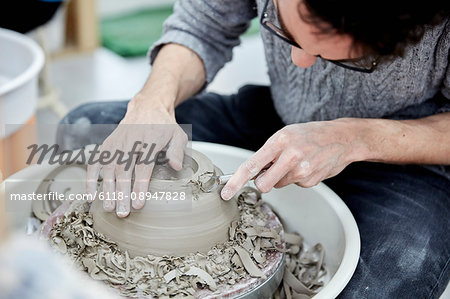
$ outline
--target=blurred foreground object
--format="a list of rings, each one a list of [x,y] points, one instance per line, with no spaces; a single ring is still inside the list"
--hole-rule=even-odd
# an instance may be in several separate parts
[[[70,261],[54,253],[47,245],[33,237],[12,234],[9,238],[0,243],[0,290],[1,298],[118,298],[118,296],[101,284],[92,280],[86,275],[74,269]]]

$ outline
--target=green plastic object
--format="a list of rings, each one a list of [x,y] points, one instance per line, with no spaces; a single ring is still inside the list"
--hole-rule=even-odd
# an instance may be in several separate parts
[[[162,7],[142,10],[124,15],[105,18],[101,20],[101,31],[102,45],[119,55],[126,57],[141,56],[146,55],[148,50],[152,44],[158,40],[161,35],[164,21],[172,12],[172,7]],[[258,20],[254,19],[250,28],[244,35],[251,35],[259,32],[259,27]]]

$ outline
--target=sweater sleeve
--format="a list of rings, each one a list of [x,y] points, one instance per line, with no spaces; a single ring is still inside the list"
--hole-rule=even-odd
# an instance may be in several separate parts
[[[440,113],[449,112],[450,112],[450,63],[447,68],[446,74],[443,83],[441,90],[441,106],[438,112]],[[450,56],[450,51],[449,53],[449,58]]]
[[[160,39],[150,48],[149,53],[150,61],[152,64],[163,44],[174,43],[182,45],[197,53],[202,60],[204,64],[206,72],[206,83],[210,83],[218,72],[232,57],[232,48],[240,44],[240,35],[244,33],[248,28],[251,20],[257,15],[256,4],[254,0],[178,0],[175,4],[174,9],[174,13],[164,22],[163,33]]]
[[[440,113],[446,112],[450,112],[450,18],[447,22],[440,40],[438,42],[441,47],[438,49],[442,52],[441,55],[446,62],[446,72],[444,76],[440,92],[443,97],[441,97],[441,103],[442,107],[437,111]]]

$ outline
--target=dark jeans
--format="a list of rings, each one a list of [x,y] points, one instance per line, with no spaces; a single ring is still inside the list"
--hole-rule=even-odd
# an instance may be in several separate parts
[[[445,288],[450,277],[450,181],[420,166],[408,165],[395,165],[361,162],[352,164],[336,177],[325,181],[346,203],[355,217],[360,231],[362,246],[359,264],[353,277],[339,298],[438,298]],[[235,95],[225,96],[209,93],[188,100],[176,108],[176,118],[179,124],[192,124],[192,139],[225,144],[255,150],[262,146],[267,139],[284,125],[274,110],[269,88],[258,86],[245,86]],[[63,119],[62,123],[77,123],[81,119],[94,123],[118,123],[125,114],[127,101],[121,102],[104,102],[85,104],[72,111]],[[65,134],[60,132],[59,143],[64,143]],[[77,146],[100,141],[91,140]]]

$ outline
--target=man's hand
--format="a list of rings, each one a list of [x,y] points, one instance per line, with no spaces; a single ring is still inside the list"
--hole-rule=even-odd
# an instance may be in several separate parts
[[[323,180],[336,175],[352,162],[358,160],[359,151],[364,149],[350,127],[345,120],[316,122],[288,125],[271,136],[265,144],[250,158],[242,164],[222,190],[221,195],[223,199],[227,200],[234,196],[243,186],[263,169],[269,162],[274,164],[255,179],[256,186],[262,192],[269,192],[273,187],[280,188],[293,183],[303,187],[313,187]]]
[[[346,118],[328,121],[289,125],[277,132],[249,159],[243,163],[223,189],[221,195],[223,199],[229,199],[233,196],[252,178],[269,163],[274,163],[271,167],[255,179],[256,186],[263,192],[268,192],[274,187],[278,188],[294,183],[303,187],[311,187],[326,179],[338,174],[350,163],[358,161],[365,161],[404,164],[423,164],[450,165],[450,133],[448,129],[450,125],[450,111],[418,119],[404,120]]]
[[[189,49],[183,46],[175,44],[167,44],[161,48],[152,66],[151,74],[141,90],[129,103],[126,115],[117,128],[103,143],[100,152],[107,150],[113,153],[118,150],[128,153],[136,142],[140,142],[141,147],[134,149],[141,152],[144,158],[154,143],[153,154],[163,149],[167,150],[166,157],[169,161],[169,165],[176,170],[181,170],[184,155],[184,151],[188,137],[176,122],[174,110],[176,106],[199,91],[205,83],[205,69],[202,61],[199,56]],[[115,211],[119,217],[125,217],[130,213],[131,191],[131,182],[133,167],[135,170],[135,181],[133,190],[139,199],[139,192],[146,192],[148,187],[154,164],[150,165],[132,165],[126,170],[126,165],[113,164],[103,167],[103,191],[112,193],[121,194],[123,199],[116,202],[104,200],[103,204],[106,211]],[[102,165],[97,164],[88,166],[87,193],[95,194],[97,179]],[[134,200],[131,205],[137,209],[143,208],[145,200]],[[143,144],[148,144],[145,149]]]
[[[166,157],[170,166],[176,170],[181,171],[184,154],[184,150],[188,141],[187,135],[176,122],[174,116],[157,101],[147,101],[140,99],[141,95],[137,95],[129,103],[126,115],[119,125],[101,146],[100,152],[109,152],[113,155],[119,151],[125,153],[124,158],[130,160],[131,164],[120,164],[116,158],[105,166],[100,163],[88,165],[87,180],[87,192],[94,195],[97,185],[97,180],[100,170],[103,169],[103,191],[104,199],[108,198],[113,200],[103,200],[104,209],[111,212],[115,210],[119,217],[126,217],[130,212],[130,203],[135,210],[142,208],[145,202],[139,194],[147,192],[150,179],[155,162],[136,164],[137,155],[131,157],[127,154],[133,150],[141,153],[142,161],[146,156],[151,158],[147,160],[154,160],[156,154],[162,150],[166,150]],[[133,169],[135,176],[133,190],[131,190],[131,184]],[[136,195],[134,201],[131,192]]]

